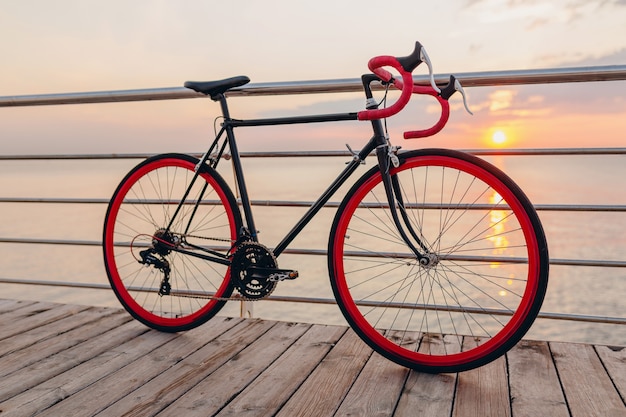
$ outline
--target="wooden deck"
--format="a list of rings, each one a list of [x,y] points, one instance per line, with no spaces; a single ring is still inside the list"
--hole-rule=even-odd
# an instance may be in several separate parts
[[[626,349],[577,344],[524,341],[494,363],[475,370],[457,374],[428,375],[409,371],[374,354],[346,327],[233,318],[215,318],[199,328],[180,334],[167,334],[149,330],[120,309],[7,300],[0,300],[0,416],[140,416],[248,416],[325,416],[340,415],[363,416],[626,416]]]

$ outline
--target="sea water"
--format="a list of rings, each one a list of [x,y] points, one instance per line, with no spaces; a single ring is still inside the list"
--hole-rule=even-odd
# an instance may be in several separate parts
[[[65,245],[0,243],[0,277],[5,278],[108,284],[100,245],[106,204],[0,203],[0,238],[59,239],[92,242],[96,245]],[[626,156],[501,156],[486,158],[513,178],[536,205],[563,204],[626,205],[626,194],[623,183],[626,176]],[[139,161],[123,160],[74,160],[0,161],[0,197],[109,199],[122,177]],[[624,261],[626,257],[626,213],[539,211],[549,244],[551,259]],[[624,301],[626,293],[626,268],[577,267],[553,265],[550,272],[549,287],[541,312],[624,317]],[[314,201],[342,169],[347,158],[244,159],[244,167],[251,200],[291,200]],[[285,254],[278,258],[280,268],[298,269],[300,276],[297,280],[279,283],[274,295],[333,298],[328,276],[326,257]],[[626,345],[625,326],[550,320],[537,320],[526,337],[539,339]],[[113,291],[24,285],[2,284],[1,298],[20,299],[119,307]],[[345,321],[336,305],[305,304],[265,301],[254,302],[253,315],[260,318],[344,325]],[[255,206],[253,210],[261,243],[271,248],[277,244],[305,212],[306,208],[269,207]],[[324,207],[318,215],[288,248],[325,250],[335,209]],[[230,302],[220,314],[239,315],[239,303]],[[219,172],[232,185],[232,170],[224,163]],[[349,181],[331,200],[339,202],[353,181]],[[354,175],[354,180],[372,164],[373,160]]]

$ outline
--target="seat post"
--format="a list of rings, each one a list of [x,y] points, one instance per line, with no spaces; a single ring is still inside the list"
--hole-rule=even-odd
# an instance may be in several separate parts
[[[226,97],[224,94],[220,93],[219,94],[211,95],[211,99],[220,103],[221,110],[223,115],[225,119],[226,120],[230,119],[229,109],[228,109]]]

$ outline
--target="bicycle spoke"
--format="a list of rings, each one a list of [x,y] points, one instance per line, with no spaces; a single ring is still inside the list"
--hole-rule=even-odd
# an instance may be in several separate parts
[[[122,182],[111,200],[105,224],[104,247],[107,272],[114,291],[126,309],[147,325],[161,330],[176,331],[192,328],[206,321],[220,310],[232,290],[227,266],[210,262],[178,251],[179,248],[191,253],[204,250],[198,245],[187,244],[187,239],[210,240],[234,242],[241,224],[241,218],[234,198],[219,175],[209,168],[200,174],[192,185],[197,159],[182,155],[161,155],[149,159],[138,165]],[[177,204],[186,195],[186,200]]]
[[[540,258],[537,242],[545,243],[534,212],[524,196],[508,187],[509,179],[502,180],[503,174],[477,158],[451,151],[418,151],[392,172],[401,195],[398,200],[402,226],[426,247],[430,263],[422,265],[404,241],[390,216],[381,174],[373,170],[355,185],[342,204],[336,216],[329,246],[333,291],[346,318],[364,340],[386,357],[417,369],[432,371],[467,369],[494,358],[523,335],[534,318],[543,297],[547,276],[546,258]],[[440,354],[410,351],[402,346],[403,335],[418,334],[444,339],[450,335],[459,346],[466,343],[464,352],[443,348]],[[481,340],[468,346],[467,340]],[[395,339],[387,338],[392,329]],[[538,263],[546,267],[539,272]]]

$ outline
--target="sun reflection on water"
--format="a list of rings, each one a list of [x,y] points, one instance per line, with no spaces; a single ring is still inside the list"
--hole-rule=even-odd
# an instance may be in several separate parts
[[[502,256],[506,254],[507,249],[509,246],[509,241],[506,235],[507,230],[506,225],[509,212],[508,210],[493,209],[489,213],[489,231],[488,240],[492,242],[493,246],[492,253],[495,256]],[[489,196],[489,204],[495,206],[501,206],[505,203],[502,197],[495,191]],[[501,263],[497,262],[491,262],[489,266],[493,269],[500,268]],[[515,276],[512,273],[506,283],[509,286],[513,285]],[[501,297],[506,297],[508,294],[508,290],[502,289],[497,293]]]
[[[509,244],[506,234],[506,226],[508,210],[495,210],[490,210],[489,216],[490,218],[490,234],[487,238],[493,243],[494,247],[492,253],[495,255],[500,255],[504,254]],[[489,203],[494,206],[502,205],[504,202],[503,198],[494,190],[492,194],[489,198]],[[491,267],[497,267],[498,263],[493,263]]]

